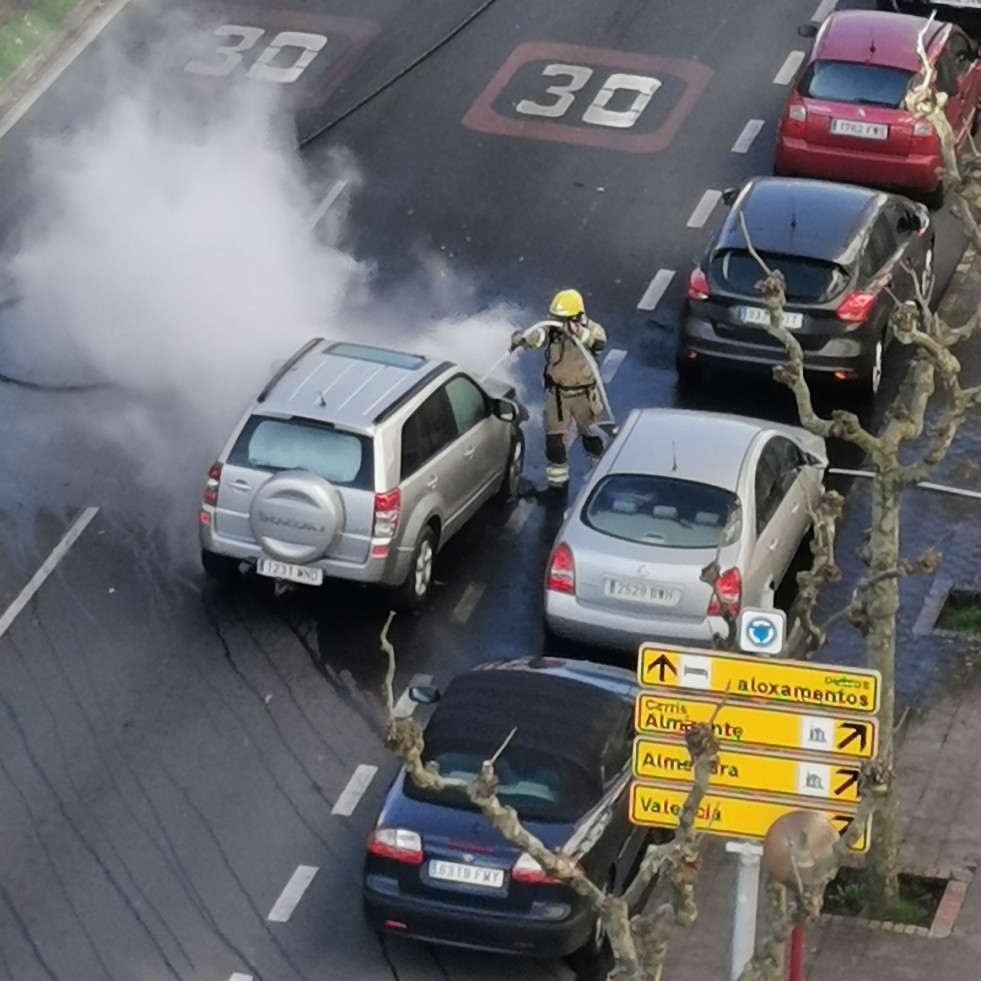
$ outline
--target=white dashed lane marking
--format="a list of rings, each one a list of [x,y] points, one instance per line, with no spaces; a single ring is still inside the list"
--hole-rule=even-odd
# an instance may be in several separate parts
[[[618,369],[623,362],[628,352],[622,349],[613,349],[608,352],[601,365],[601,376],[604,382],[608,384],[612,380]]]
[[[330,208],[343,192],[347,184],[346,180],[338,180],[331,187],[309,220],[309,228],[314,228],[322,219]]]
[[[472,614],[487,587],[481,583],[467,585],[463,595],[453,611],[452,618],[457,623],[466,623]]]
[[[811,18],[812,22],[819,23],[823,21],[836,8],[837,0],[822,0]]]
[[[655,308],[675,275],[675,270],[661,269],[655,275],[638,304],[638,310],[651,311]]]
[[[98,507],[88,507],[78,517],[8,609],[0,617],[0,638],[6,632],[19,614],[27,605],[98,512]]]
[[[236,972],[230,977],[229,981],[254,981],[253,975],[248,975]]]
[[[432,680],[432,675],[426,674],[416,674],[410,680],[409,684],[395,704],[393,708],[393,714],[395,718],[408,718],[413,714],[417,703],[412,700],[410,696],[410,689],[417,686],[422,686],[431,684]]]
[[[299,865],[293,874],[274,905],[267,918],[271,922],[286,923],[318,871],[318,867]]]
[[[721,198],[722,192],[714,189],[706,190],[687,223],[687,228],[702,228]]]
[[[781,85],[786,85],[790,83],[794,77],[805,56],[805,52],[801,51],[792,51],[789,55],[773,80],[774,84]]]
[[[746,124],[731,149],[731,152],[741,154],[747,153],[755,139],[762,129],[764,125],[764,120],[760,119],[750,119]]]
[[[341,816],[350,816],[366,791],[378,769],[376,766],[360,764],[356,769],[345,788],[333,806],[331,814]]]

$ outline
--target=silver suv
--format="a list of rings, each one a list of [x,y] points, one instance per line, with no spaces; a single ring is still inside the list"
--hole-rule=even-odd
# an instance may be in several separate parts
[[[392,586],[394,603],[404,610],[420,606],[431,592],[433,556],[489,498],[514,499],[523,467],[524,447],[520,424],[528,416],[507,387],[492,393],[454,364],[392,350],[313,338],[278,370],[243,417],[208,476],[199,518],[203,567],[208,574],[222,579],[252,568],[263,576],[317,586],[327,577]]]

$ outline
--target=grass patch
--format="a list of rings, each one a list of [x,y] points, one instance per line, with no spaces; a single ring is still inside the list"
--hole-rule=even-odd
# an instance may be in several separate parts
[[[926,927],[930,926],[947,885],[947,880],[923,877],[904,873],[899,875],[899,898],[895,907],[885,919],[897,923]],[[866,892],[862,870],[843,866],[825,890],[823,911],[832,914],[855,917],[863,915]]]
[[[942,608],[935,627],[942,629],[970,635],[981,635],[981,595],[971,592],[952,590],[949,594]]]
[[[84,0],[40,0],[28,10],[16,16],[0,28],[0,84],[5,81],[15,69],[21,65]]]

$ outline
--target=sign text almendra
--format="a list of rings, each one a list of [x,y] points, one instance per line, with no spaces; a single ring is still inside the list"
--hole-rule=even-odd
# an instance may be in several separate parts
[[[641,768],[655,768],[662,771],[672,771],[689,772],[693,769],[692,761],[681,756],[665,755],[659,752],[655,753],[647,751],[642,754],[640,761]],[[737,779],[740,775],[738,766],[732,764],[720,763],[717,758],[712,765],[712,776],[720,775]]]

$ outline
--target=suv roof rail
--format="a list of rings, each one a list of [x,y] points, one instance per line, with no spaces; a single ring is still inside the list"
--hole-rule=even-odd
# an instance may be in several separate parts
[[[256,399],[258,403],[263,403],[273,389],[289,370],[293,368],[297,362],[319,344],[324,341],[324,337],[314,337],[304,345],[295,353],[275,372],[273,376],[260,392]]]

